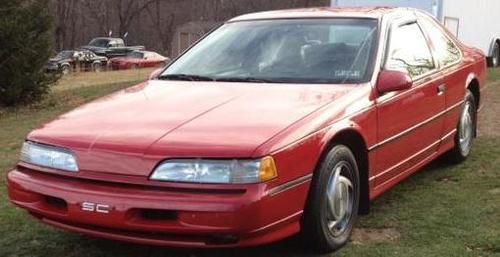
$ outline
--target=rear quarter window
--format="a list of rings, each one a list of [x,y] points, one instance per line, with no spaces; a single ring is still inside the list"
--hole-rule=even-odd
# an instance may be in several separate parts
[[[445,67],[459,61],[461,57],[461,53],[459,49],[452,40],[451,40],[446,36],[444,31],[440,28],[438,24],[426,17],[420,17],[419,22],[423,29],[427,34],[431,41],[434,49],[434,54],[442,66]]]

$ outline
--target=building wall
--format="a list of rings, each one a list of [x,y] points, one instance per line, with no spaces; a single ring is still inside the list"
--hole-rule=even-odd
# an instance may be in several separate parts
[[[332,0],[332,5],[335,6],[388,6],[409,7],[416,8],[424,10],[432,14],[436,17],[439,17],[439,7],[442,0]]]

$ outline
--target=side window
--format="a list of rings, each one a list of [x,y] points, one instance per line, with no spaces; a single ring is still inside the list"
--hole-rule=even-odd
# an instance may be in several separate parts
[[[410,77],[414,78],[424,74],[434,69],[435,65],[427,42],[420,28],[416,22],[393,29],[391,33],[391,38],[389,44],[389,58],[386,64],[386,69],[406,72]]]
[[[427,32],[434,47],[435,51],[436,58],[438,59],[442,66],[446,66],[454,63],[460,60],[460,51],[454,43],[446,36],[442,30],[438,28],[436,24],[428,18],[421,18],[419,22],[422,26],[423,30]]]

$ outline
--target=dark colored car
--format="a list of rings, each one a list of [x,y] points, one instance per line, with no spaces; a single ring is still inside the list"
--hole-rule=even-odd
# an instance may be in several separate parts
[[[147,51],[134,51],[123,57],[118,57],[110,59],[109,62],[110,67],[115,70],[130,69],[144,68],[151,67],[159,67],[164,66],[170,62],[170,59],[155,52]]]
[[[63,74],[67,74],[73,71],[94,71],[99,72],[107,66],[108,58],[101,56],[99,56],[92,52],[88,50],[65,50],[58,53],[54,58],[50,59],[46,66],[46,72],[60,72]]]
[[[105,56],[111,58],[120,56],[124,56],[133,51],[142,50],[146,48],[143,46],[126,46],[124,40],[120,38],[102,37],[98,37],[100,38],[95,38],[90,41],[88,45],[80,47],[83,49],[87,49],[101,56]]]

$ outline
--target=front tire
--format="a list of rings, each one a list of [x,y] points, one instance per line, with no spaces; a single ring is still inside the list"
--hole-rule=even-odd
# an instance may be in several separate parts
[[[459,163],[465,161],[470,154],[472,149],[473,143],[476,133],[476,104],[475,99],[473,95],[470,90],[467,90],[457,127],[457,132],[455,136],[455,145],[453,149],[448,152],[447,156],[449,160],[453,163]]]
[[[343,145],[337,145],[330,150],[320,165],[319,169],[314,175],[306,208],[302,222],[302,235],[308,246],[312,246],[315,251],[323,253],[330,252],[337,250],[343,246],[348,242],[358,215],[360,189],[359,188],[359,172],[356,160],[353,154],[349,148]]]
[[[64,75],[66,75],[72,72],[72,70],[70,66],[68,65],[63,65],[61,68],[61,73]]]

